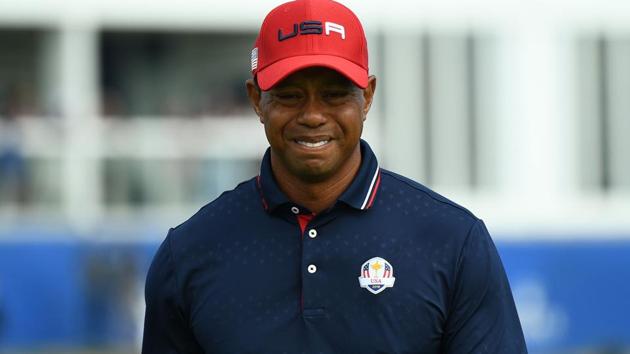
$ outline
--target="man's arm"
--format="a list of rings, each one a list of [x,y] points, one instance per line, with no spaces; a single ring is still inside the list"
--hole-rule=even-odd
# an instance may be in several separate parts
[[[155,255],[147,276],[145,292],[146,309],[142,350],[142,354],[181,353],[203,353],[190,329],[188,321],[182,306],[183,302],[178,282],[171,250],[171,230]]]
[[[444,353],[454,354],[473,353],[510,354],[518,354],[527,353],[526,347],[520,323],[508,281],[501,260],[486,228],[482,221],[478,220],[471,229],[462,249],[458,262],[454,288],[451,298],[449,314],[447,321],[442,345]]]

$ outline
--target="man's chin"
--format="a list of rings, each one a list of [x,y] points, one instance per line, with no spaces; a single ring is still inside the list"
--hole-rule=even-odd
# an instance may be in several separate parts
[[[306,182],[313,183],[322,182],[326,180],[332,176],[332,169],[328,166],[324,164],[312,164],[310,165],[303,165],[298,167],[294,169],[294,175]]]

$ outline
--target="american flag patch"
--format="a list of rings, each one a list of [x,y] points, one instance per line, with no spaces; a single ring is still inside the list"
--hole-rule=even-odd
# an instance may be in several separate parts
[[[251,69],[253,72],[256,68],[257,70],[258,62],[258,49],[256,46],[251,52]]]
[[[388,263],[385,263],[383,277],[386,278],[391,276],[391,268]]]

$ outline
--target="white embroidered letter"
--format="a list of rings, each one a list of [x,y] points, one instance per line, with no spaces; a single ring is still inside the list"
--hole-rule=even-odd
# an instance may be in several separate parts
[[[325,34],[330,36],[330,32],[336,32],[340,34],[341,38],[345,40],[345,28],[341,25],[335,23],[329,22],[325,22]]]

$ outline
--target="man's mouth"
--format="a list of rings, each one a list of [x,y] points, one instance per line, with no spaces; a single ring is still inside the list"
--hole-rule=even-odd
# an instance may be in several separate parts
[[[299,140],[295,140],[297,144],[307,147],[311,148],[315,148],[323,146],[329,143],[331,141],[329,140],[322,140],[314,142],[311,142]]]

